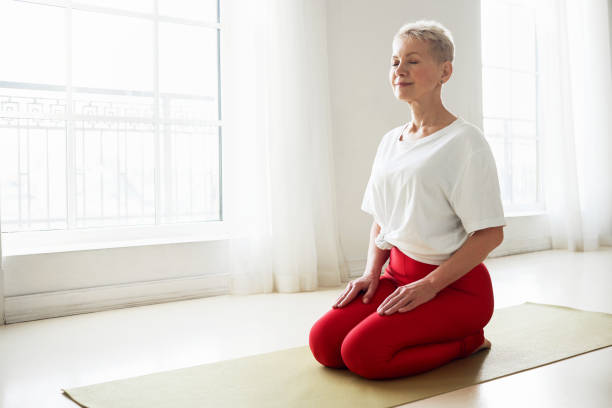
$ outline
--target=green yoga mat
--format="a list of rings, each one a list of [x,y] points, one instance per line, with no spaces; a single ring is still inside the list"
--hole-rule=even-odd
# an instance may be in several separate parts
[[[344,369],[325,368],[313,358],[308,345],[251,356],[64,390],[64,394],[85,407],[98,408],[253,407],[389,407],[403,404],[537,367],[612,345],[612,314],[585,311],[566,307],[527,302],[523,304],[495,310],[492,319],[485,328],[485,336],[493,342],[491,350],[483,350],[421,374],[389,380],[368,380]]]

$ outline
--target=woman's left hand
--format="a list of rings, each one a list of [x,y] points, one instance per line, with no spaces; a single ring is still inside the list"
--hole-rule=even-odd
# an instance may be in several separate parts
[[[381,315],[389,315],[397,312],[405,312],[413,309],[422,304],[427,302],[435,297],[438,292],[431,282],[425,279],[421,279],[406,285],[400,286],[382,302],[376,311]]]

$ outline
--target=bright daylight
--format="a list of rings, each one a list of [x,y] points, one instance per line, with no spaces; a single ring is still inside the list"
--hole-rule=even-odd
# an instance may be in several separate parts
[[[0,4],[0,408],[357,407],[539,407],[609,407],[612,403],[612,161],[612,0],[1,0]]]

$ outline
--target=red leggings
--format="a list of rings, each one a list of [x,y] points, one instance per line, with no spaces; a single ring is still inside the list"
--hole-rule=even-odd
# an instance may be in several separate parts
[[[316,360],[325,366],[336,368],[347,368],[356,374],[369,379],[386,379],[412,375],[433,369],[454,360],[470,354],[484,342],[484,327],[493,315],[494,301],[490,274],[482,262],[465,275],[442,290],[432,299],[407,312],[397,312],[382,316],[377,313],[377,308],[398,286],[407,284],[423,278],[439,266],[419,262],[407,256],[394,246],[391,250],[389,264],[382,275],[375,294],[367,305],[362,302],[364,291],[360,292],[351,302],[343,307],[329,310],[311,328],[309,336],[309,346]]]

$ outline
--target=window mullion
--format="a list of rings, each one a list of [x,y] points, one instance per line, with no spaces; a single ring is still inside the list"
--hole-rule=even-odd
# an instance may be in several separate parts
[[[154,127],[155,149],[154,189],[155,201],[155,225],[161,224],[161,164],[160,160],[161,156],[160,147],[160,129],[159,106],[160,102],[159,83],[159,27],[158,0],[153,0],[154,13],[153,28],[153,46],[154,60],[153,64],[154,74],[154,88],[153,121]]]
[[[510,132],[510,119],[504,119],[504,147],[506,168],[505,175],[505,183],[507,187],[506,192],[508,195],[508,199],[511,204],[515,206],[514,199],[513,183],[513,179],[512,144],[512,140]]]
[[[537,30],[534,29],[535,66],[535,82],[536,86],[535,93],[535,99],[536,101],[535,106],[536,142],[535,140],[536,148],[536,204],[540,206],[540,208],[545,208],[543,192],[543,180],[541,172],[543,171],[542,166],[542,155],[540,131],[540,94],[539,89],[540,85],[539,74],[539,56],[537,36]],[[534,26],[537,27],[536,15],[534,15]]]
[[[72,2],[68,1],[67,7],[65,9],[66,23],[65,27],[66,37],[66,194],[67,216],[67,230],[74,229],[76,225],[76,163],[75,150],[76,146],[74,128],[73,96],[72,77]]]

